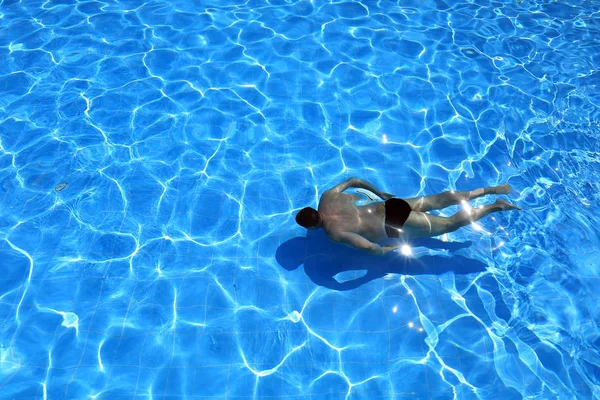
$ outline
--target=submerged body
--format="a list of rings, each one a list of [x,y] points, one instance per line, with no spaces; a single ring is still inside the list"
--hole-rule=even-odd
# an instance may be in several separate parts
[[[453,231],[477,220],[493,212],[520,208],[502,200],[498,200],[493,204],[473,210],[465,209],[449,218],[440,217],[425,212],[430,210],[443,208],[489,194],[509,194],[511,188],[507,185],[479,189],[468,192],[445,192],[437,195],[401,200],[388,193],[381,192],[368,183],[357,178],[352,178],[323,193],[318,206],[318,211],[308,207],[302,210],[296,218],[298,223],[308,228],[323,228],[330,240],[370,252],[377,255],[381,255],[402,245],[380,246],[377,242],[390,238],[405,239],[436,236]],[[355,205],[361,196],[342,192],[351,187],[367,189],[385,201],[371,203],[366,205]]]
[[[378,242],[387,238],[385,227],[385,202],[374,202],[366,205],[356,206],[355,203],[361,199],[359,195],[326,191],[322,196],[318,208],[318,212],[322,215],[323,221],[323,228],[330,238],[335,240],[335,237],[344,232],[352,232],[359,235],[372,242]]]

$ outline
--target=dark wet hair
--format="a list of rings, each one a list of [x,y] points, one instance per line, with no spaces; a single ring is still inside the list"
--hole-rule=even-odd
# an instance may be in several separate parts
[[[310,207],[304,207],[296,216],[296,222],[305,228],[309,228],[318,227],[320,220],[320,216],[317,210]]]

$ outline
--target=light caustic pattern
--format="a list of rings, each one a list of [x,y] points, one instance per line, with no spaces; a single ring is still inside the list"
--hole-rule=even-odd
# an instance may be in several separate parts
[[[237,4],[220,1],[1,1],[0,15],[0,397],[26,399],[157,399],[210,398],[447,399],[590,398],[600,396],[598,340],[598,206],[600,73],[599,14],[592,3],[513,1],[502,3],[387,2],[251,1]],[[524,211],[496,214],[424,247],[412,243],[412,250],[380,258],[362,255],[306,233],[294,224],[295,211],[314,202],[325,188],[356,175],[402,197],[510,183],[515,190],[510,196]],[[474,208],[492,200],[486,197],[471,203]]]

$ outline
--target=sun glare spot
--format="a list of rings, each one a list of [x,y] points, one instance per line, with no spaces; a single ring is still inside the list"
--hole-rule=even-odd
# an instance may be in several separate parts
[[[403,245],[401,248],[401,253],[405,256],[409,256],[413,254],[411,246],[407,245]]]

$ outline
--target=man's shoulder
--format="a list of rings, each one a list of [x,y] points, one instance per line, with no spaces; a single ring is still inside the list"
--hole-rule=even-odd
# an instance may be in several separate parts
[[[327,237],[331,240],[337,242],[343,242],[347,236],[347,235],[351,233],[344,230],[334,225],[331,225],[327,226],[323,226],[323,228]]]
[[[339,242],[343,241],[344,234],[345,233],[340,230],[334,229],[330,230],[325,230],[326,234],[329,239],[335,242]]]
[[[321,198],[328,197],[335,197],[335,196],[340,194],[340,192],[335,190],[332,188],[333,189],[329,189],[323,192]]]
[[[346,197],[351,195],[349,195],[349,194],[332,189],[330,189],[322,193],[321,197],[321,201],[325,201],[330,203],[332,202],[336,202],[338,201],[343,202]]]
[[[330,189],[322,193],[321,198],[320,196],[319,207],[320,207],[334,203],[335,203],[339,193],[335,192]]]

